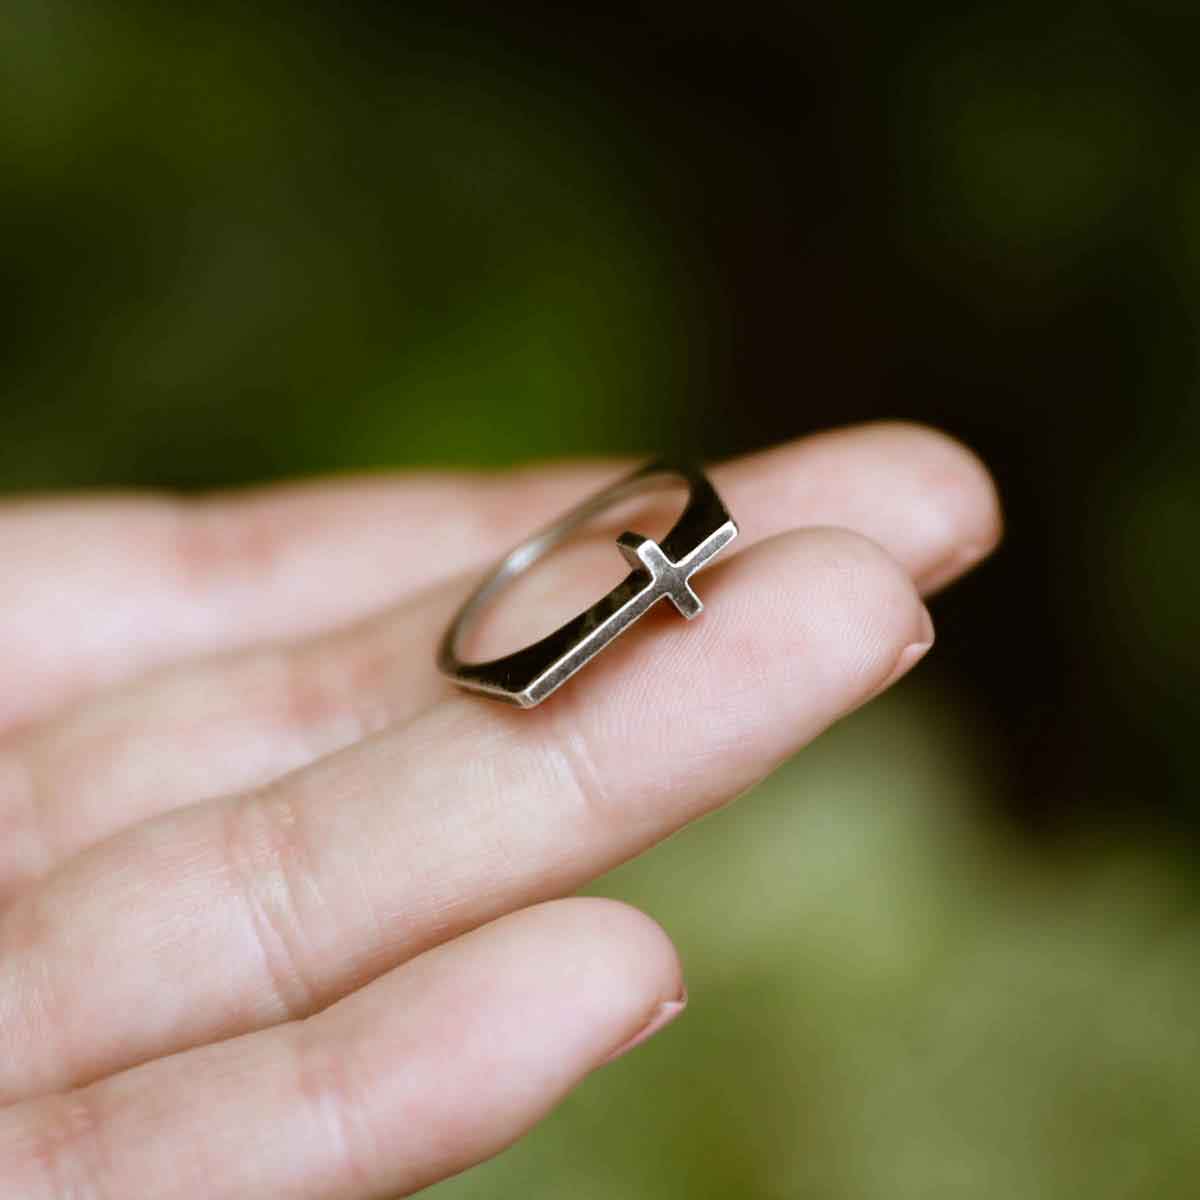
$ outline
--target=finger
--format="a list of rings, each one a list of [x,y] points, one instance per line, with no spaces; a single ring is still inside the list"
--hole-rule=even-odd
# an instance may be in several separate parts
[[[423,956],[314,1018],[153,1063],[82,1090],[0,1110],[0,1195],[36,1200],[73,1196],[152,1197],[161,1200],[364,1200],[408,1194],[495,1154],[525,1132],[594,1067],[682,1008],[682,985],[675,951],[660,929],[640,913],[610,901],[570,900],[521,911]]]
[[[161,495],[21,502],[0,509],[0,552],[7,585],[0,599],[0,660],[4,661],[6,687],[0,689],[0,729],[38,717],[67,701],[168,662],[263,641],[300,636],[354,619],[473,562],[477,555],[507,538],[516,511],[554,511],[576,496],[580,478],[604,471],[598,467],[550,467],[509,477],[495,475],[422,474],[283,485],[192,500]]]
[[[0,749],[0,901],[74,853],[131,824],[185,804],[266,784],[391,723],[404,721],[446,693],[430,649],[472,582],[462,578],[429,587],[381,616],[316,638],[185,665],[101,696],[40,727],[21,732]],[[743,527],[732,553],[789,528],[819,522],[859,528],[885,546],[913,576],[944,583],[994,543],[1000,529],[993,487],[969,454],[941,435],[910,426],[875,426],[813,438],[720,467],[716,475]],[[606,565],[613,584],[626,568],[612,547],[612,533],[625,527],[619,520],[530,580],[501,606],[494,636],[511,647],[589,604],[604,583]],[[532,628],[517,624],[530,615]]]
[[[0,510],[0,556],[7,584],[0,596],[0,659],[6,667],[0,694],[0,729],[46,714],[58,705],[165,663],[238,647],[309,635],[372,613],[414,591],[486,561],[624,468],[613,463],[529,470],[503,476],[433,474],[285,486],[198,501],[158,497],[21,503]],[[715,474],[740,522],[754,516],[763,537],[803,523],[845,525],[877,540],[917,575],[936,584],[956,574],[995,543],[998,508],[987,473],[971,453],[946,436],[911,425],[886,424],[828,433],[717,469]]]
[[[706,616],[691,624],[658,612],[589,668],[591,674],[530,713],[470,697],[449,698],[403,727],[378,735],[257,792],[178,811],[136,827],[84,853],[14,902],[0,922],[0,1100],[68,1085],[155,1056],[318,1009],[392,964],[511,909],[568,892],[744,789],[829,724],[908,668],[931,642],[929,619],[907,575],[875,545],[847,532],[814,530],[773,538],[703,576]]]

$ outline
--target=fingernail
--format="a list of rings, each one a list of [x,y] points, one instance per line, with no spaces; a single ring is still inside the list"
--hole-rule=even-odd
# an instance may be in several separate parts
[[[905,647],[900,653],[891,671],[881,684],[872,693],[872,698],[883,692],[911,670],[925,655],[934,644],[934,628],[928,610],[923,608],[922,629],[919,638]]]
[[[922,604],[921,608],[920,639],[913,645],[924,646],[926,650],[932,645],[935,639],[935,631],[931,615],[927,607]]]
[[[925,655],[933,644],[932,640],[910,644],[903,650],[897,660],[892,672],[884,683],[883,688],[889,687],[910,671]]]
[[[943,586],[964,573],[983,558],[987,552],[985,546],[974,543],[966,543],[957,547],[944,559],[935,566],[921,575],[919,585],[923,592],[933,591]]]
[[[672,1022],[687,1007],[687,995],[686,990],[681,998],[661,1003],[643,1028],[630,1039],[622,1044],[603,1060],[602,1066],[622,1057],[645,1042]]]

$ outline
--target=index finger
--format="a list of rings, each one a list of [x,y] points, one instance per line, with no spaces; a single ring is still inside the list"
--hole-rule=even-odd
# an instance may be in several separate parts
[[[423,588],[487,561],[622,470],[626,464],[597,462],[492,474],[418,473],[286,485],[190,500],[155,495],[25,502],[0,507],[0,563],[7,585],[0,593],[0,728],[41,716],[62,703],[162,664],[225,650],[319,633],[379,610]],[[713,470],[719,489],[736,478],[738,507],[764,514],[764,533],[778,532],[769,515],[855,529],[883,545],[927,592],[985,554],[998,536],[998,507],[989,475],[970,451],[942,433],[905,423],[883,423],[819,434]]]

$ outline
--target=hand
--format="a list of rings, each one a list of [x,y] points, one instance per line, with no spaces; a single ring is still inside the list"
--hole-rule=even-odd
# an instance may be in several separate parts
[[[524,712],[451,690],[433,671],[435,640],[476,573],[502,550],[617,473],[618,467],[549,468],[490,478],[432,475],[296,486],[197,501],[131,498],[20,502],[0,509],[0,1015],[0,1196],[33,1200],[72,1197],[172,1200],[362,1200],[411,1192],[495,1153],[521,1135],[584,1076],[678,1012],[685,998],[679,963],[667,936],[646,917],[616,902],[559,898],[738,793],[915,663],[933,637],[919,594],[944,584],[992,548],[1000,532],[996,496],[982,466],[957,443],[915,426],[879,425],[814,437],[712,471],[743,535],[697,583],[708,609],[697,623],[655,613],[541,708]],[[546,563],[540,595],[593,599],[596,582],[565,554]],[[607,532],[597,540],[618,573],[625,570]],[[541,608],[528,598],[497,613]]]

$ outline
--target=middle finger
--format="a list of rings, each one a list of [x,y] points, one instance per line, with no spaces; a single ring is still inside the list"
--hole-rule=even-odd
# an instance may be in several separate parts
[[[119,830],[177,807],[265,784],[386,726],[402,722],[436,701],[446,690],[434,670],[431,646],[470,583],[458,578],[410,598],[379,618],[312,640],[188,664],[86,703],[61,718],[0,743],[0,903],[62,860]],[[713,475],[743,529],[731,553],[786,529],[813,524],[845,526],[878,541],[926,590],[946,582],[995,542],[999,523],[993,488],[975,458],[957,443],[933,431],[905,425],[874,425],[827,433],[719,466]],[[579,609],[593,598],[588,570],[570,571],[557,555],[547,576],[561,594],[564,580],[582,584]],[[608,538],[600,537],[600,562],[621,573],[626,569]]]
[[[144,1060],[312,1012],[420,951],[512,909],[568,892],[745,788],[839,716],[869,697],[914,663],[932,639],[927,615],[907,574],[874,544],[844,531],[814,530],[772,538],[706,573],[701,591],[713,601],[704,621],[689,625],[660,613],[655,637],[629,641],[592,665],[587,688],[568,689],[542,708],[523,713],[471,697],[449,697],[406,725],[369,739],[261,791],[184,809],[131,829],[80,856],[12,904],[0,922],[0,1102],[75,1084]]]

